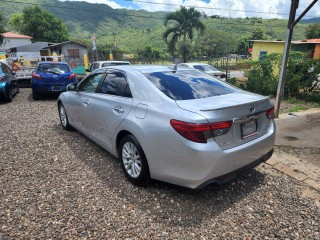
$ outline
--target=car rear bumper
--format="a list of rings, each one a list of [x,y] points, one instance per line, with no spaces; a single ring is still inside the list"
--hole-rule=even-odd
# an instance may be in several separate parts
[[[32,84],[32,90],[38,93],[60,93],[66,91],[66,85],[62,84]]]
[[[202,187],[212,182],[221,182],[222,179],[228,180],[228,176],[232,179],[233,175],[247,168],[252,168],[264,161],[271,155],[275,140],[275,126],[273,122],[269,128],[267,134],[244,144],[228,149],[222,150],[213,138],[208,144],[192,143],[183,145],[169,140],[165,143],[162,142],[163,148],[167,150],[159,156],[155,153],[159,151],[159,145],[153,149],[151,153],[154,157],[149,157],[150,153],[147,149],[146,153],[149,164],[151,177],[155,179],[190,188],[197,188]]]

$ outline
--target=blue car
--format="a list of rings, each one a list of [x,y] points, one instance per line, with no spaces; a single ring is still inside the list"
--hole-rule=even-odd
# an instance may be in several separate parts
[[[7,65],[2,62],[0,62],[0,98],[5,100],[7,102],[11,102],[14,95],[19,92],[19,85],[18,80],[15,75],[15,74]]]
[[[33,72],[31,81],[32,93],[34,100],[38,100],[42,94],[56,93],[60,93],[66,90],[66,86],[71,83],[77,83],[78,81],[75,73],[73,73],[68,63],[62,62],[39,62],[36,67],[36,70]]]

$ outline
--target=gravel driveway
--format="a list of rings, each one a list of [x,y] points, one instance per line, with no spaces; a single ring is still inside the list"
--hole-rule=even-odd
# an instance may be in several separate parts
[[[127,239],[299,239],[320,239],[320,210],[312,200],[302,196],[301,192],[306,186],[274,170],[265,164],[228,184],[219,187],[211,185],[201,190],[191,190],[155,181],[148,188],[139,188],[132,185],[126,180],[117,159],[76,131],[67,133],[60,127],[55,99],[49,99],[33,102],[30,89],[22,89],[10,104],[0,103],[0,122],[1,126],[0,147],[0,239]]]

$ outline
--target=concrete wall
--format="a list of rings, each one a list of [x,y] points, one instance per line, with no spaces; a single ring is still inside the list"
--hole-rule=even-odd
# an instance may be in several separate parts
[[[27,39],[11,38],[4,38],[4,42],[3,43],[0,47],[0,49],[5,49],[5,50],[15,47],[31,44],[31,39]]]
[[[266,54],[277,53],[283,53],[284,49],[284,42],[253,42],[252,55],[252,60],[259,60],[261,51],[262,52],[266,52]]]

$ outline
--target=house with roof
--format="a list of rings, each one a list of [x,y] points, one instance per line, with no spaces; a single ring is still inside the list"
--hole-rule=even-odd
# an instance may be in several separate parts
[[[3,34],[3,42],[1,46],[0,44],[0,51],[3,52],[4,52],[9,49],[15,47],[31,44],[32,42],[32,38],[31,36],[23,35],[17,33],[11,32],[6,32],[4,33]]]
[[[250,40],[253,44],[252,49],[252,60],[261,60],[264,55],[274,53],[283,53],[284,49],[285,42],[283,41],[261,40]],[[291,44],[291,50],[305,53],[308,58],[310,58],[320,60],[320,39],[307,39],[305,40],[292,41]]]

